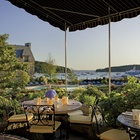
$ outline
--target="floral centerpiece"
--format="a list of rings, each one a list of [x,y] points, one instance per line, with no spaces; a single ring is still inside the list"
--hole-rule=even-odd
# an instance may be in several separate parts
[[[48,90],[45,94],[45,97],[52,99],[53,98],[57,95],[56,91],[53,89]]]

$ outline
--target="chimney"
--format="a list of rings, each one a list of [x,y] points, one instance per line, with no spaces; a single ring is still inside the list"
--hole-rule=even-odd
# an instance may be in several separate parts
[[[29,47],[30,49],[31,47],[31,43],[29,42],[24,44],[26,45],[25,46]]]

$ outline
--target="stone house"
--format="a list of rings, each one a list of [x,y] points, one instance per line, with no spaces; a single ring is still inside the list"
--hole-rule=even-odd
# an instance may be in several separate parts
[[[15,47],[16,53],[16,57],[22,62],[30,64],[29,65],[29,72],[28,72],[30,76],[33,76],[34,75],[35,67],[35,60],[33,54],[31,50],[31,43],[25,43],[25,45],[14,45]]]

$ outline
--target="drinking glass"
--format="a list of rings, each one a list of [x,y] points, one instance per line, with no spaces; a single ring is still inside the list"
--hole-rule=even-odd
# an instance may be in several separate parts
[[[55,96],[55,101],[59,100],[58,99],[58,95]]]
[[[62,97],[62,105],[63,105],[67,104],[67,99],[64,95],[64,97]]]
[[[49,105],[52,105],[53,104],[53,100],[51,99],[49,99]]]
[[[133,119],[135,123],[136,124],[140,125],[140,110],[138,109],[132,109],[132,111]]]
[[[37,104],[39,104],[40,106],[41,102],[41,97],[38,97],[37,100]]]

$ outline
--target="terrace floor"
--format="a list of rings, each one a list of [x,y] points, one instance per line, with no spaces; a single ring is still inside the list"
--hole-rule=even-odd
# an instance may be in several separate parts
[[[69,133],[69,139],[66,139],[66,137],[61,139],[62,140],[91,140],[95,139],[91,136],[90,135],[88,132],[85,131],[89,129],[85,128],[81,127],[83,126],[78,127],[80,126],[72,126],[72,129]],[[22,129],[12,130],[13,131],[8,131],[8,134],[15,135],[13,136],[18,136],[26,138],[29,138],[29,135],[23,127]],[[36,135],[32,135],[32,139],[35,140],[47,140],[45,139],[47,138],[42,135],[38,135],[38,139]],[[0,121],[0,133],[3,133],[4,128],[5,128],[7,123],[5,122]],[[61,128],[62,132],[61,133],[65,135],[66,133],[66,127],[62,125],[62,130]],[[56,134],[56,136],[59,136],[60,135],[59,130],[58,130]],[[84,132],[79,132],[82,130]]]

